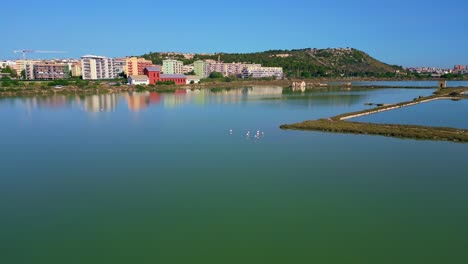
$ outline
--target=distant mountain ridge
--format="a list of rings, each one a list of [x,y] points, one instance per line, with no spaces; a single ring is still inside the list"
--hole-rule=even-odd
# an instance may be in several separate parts
[[[186,64],[190,64],[197,60],[220,60],[226,63],[238,62],[253,63],[257,63],[267,67],[282,67],[287,77],[326,77],[349,76],[390,77],[394,76],[396,71],[404,72],[404,69],[400,66],[386,64],[374,58],[362,51],[351,48],[338,48],[318,49],[306,48],[308,49],[284,50],[271,50],[262,52],[248,53],[227,53],[205,54],[187,54],[172,52],[153,52],[140,56],[153,61],[156,64],[162,64],[162,60],[169,58],[180,60]]]

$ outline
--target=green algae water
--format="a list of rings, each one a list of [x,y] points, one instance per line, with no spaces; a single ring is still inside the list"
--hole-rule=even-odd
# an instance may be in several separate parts
[[[366,102],[393,103],[431,94],[432,89],[324,89],[302,94],[286,93],[280,87],[254,88],[226,90],[180,90],[170,94],[148,93],[130,93],[109,95],[32,97],[0,99],[0,263],[342,263],[468,263],[468,148],[466,144],[396,139],[383,137],[280,130],[278,125],[326,117],[367,108]]]

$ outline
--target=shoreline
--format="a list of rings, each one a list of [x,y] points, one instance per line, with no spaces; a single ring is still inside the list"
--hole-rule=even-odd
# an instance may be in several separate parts
[[[248,81],[226,82],[210,82],[199,84],[177,85],[167,85],[145,86],[141,90],[138,86],[130,85],[123,85],[115,86],[104,84],[98,86],[90,85],[86,87],[79,87],[72,85],[57,89],[52,86],[40,87],[36,85],[33,87],[0,87],[0,98],[9,97],[34,96],[43,96],[59,94],[71,94],[88,95],[114,93],[127,92],[138,92],[142,91],[157,92],[174,92],[180,89],[202,89],[225,88],[234,88],[258,86],[277,86],[286,87],[290,85],[289,80],[279,80],[273,81]]]
[[[346,113],[326,119],[310,120],[298,123],[281,125],[280,128],[284,130],[297,130],[314,131],[338,133],[349,134],[357,134],[374,135],[401,138],[426,140],[441,141],[447,141],[461,143],[468,143],[468,130],[448,127],[438,127],[414,125],[392,124],[387,124],[367,123],[348,121],[347,120],[361,116],[369,115],[424,103],[430,102],[436,100],[457,100],[468,99],[467,91],[468,93],[468,88],[461,88],[457,89],[448,89],[448,91],[440,90],[434,95],[426,97],[416,98],[412,101],[403,102],[355,112]]]
[[[414,80],[410,79],[396,79],[374,78],[338,79],[340,78],[315,78],[317,79],[275,80],[248,80],[225,82],[216,81],[199,84],[191,84],[176,86],[177,85],[136,86],[123,84],[121,85],[102,84],[98,81],[93,82],[85,87],[79,87],[75,85],[64,86],[62,89],[56,89],[55,87],[46,85],[50,81],[38,82],[31,81],[27,82],[31,86],[20,86],[0,87],[0,98],[5,97],[28,96],[37,95],[41,96],[57,94],[81,94],[85,95],[90,94],[115,93],[124,92],[144,91],[157,92],[172,92],[181,89],[202,89],[225,88],[233,88],[259,86],[280,86],[284,88],[293,88],[292,83],[296,81],[312,81],[320,83],[327,83],[327,85],[319,86],[308,86],[305,90],[311,90],[329,88],[344,88],[381,89],[390,88],[413,89],[425,89],[430,88],[437,89],[437,87],[424,87],[407,85],[405,86],[366,85],[352,86],[347,85],[350,81],[355,82],[378,81],[437,81],[437,79]],[[452,89],[462,88],[460,87],[448,87]],[[336,84],[330,84],[328,83],[339,82]]]

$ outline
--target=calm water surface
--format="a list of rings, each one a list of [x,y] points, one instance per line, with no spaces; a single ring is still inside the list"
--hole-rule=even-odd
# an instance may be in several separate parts
[[[468,259],[468,166],[468,147],[462,144],[408,140],[380,137],[279,130],[281,124],[326,117],[367,108],[364,102],[391,103],[431,94],[432,89],[322,90],[304,94],[283,94],[282,88],[272,88],[190,91],[180,90],[173,94],[141,93],[79,97],[65,96],[0,99],[0,165],[0,263],[466,263]],[[254,137],[257,130],[261,131],[259,139]]]
[[[437,87],[439,82],[435,81],[364,81],[362,82],[352,82],[353,87],[354,86],[378,86],[401,87],[422,87],[420,88],[429,87]],[[468,81],[448,81],[447,84],[448,87],[468,87]]]
[[[429,126],[452,127],[468,129],[468,100],[453,101],[451,100],[439,100],[413,106],[380,113],[361,117],[352,119],[352,121],[376,123],[399,124],[409,124]]]

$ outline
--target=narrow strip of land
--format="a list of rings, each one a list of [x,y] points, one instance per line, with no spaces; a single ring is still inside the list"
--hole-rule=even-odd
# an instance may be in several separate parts
[[[433,98],[431,97],[427,99],[418,100],[410,102],[406,102],[394,105],[389,105],[366,111],[365,112],[349,113],[343,116],[338,117],[341,120],[346,120],[364,116],[378,113],[397,109],[412,106],[423,103],[425,103],[437,100],[458,99],[458,97],[435,97]]]
[[[427,140],[446,141],[468,143],[468,130],[455,128],[422,126],[412,125],[386,124],[365,123],[357,122],[351,122],[346,120],[358,117],[396,109],[437,100],[446,99],[459,100],[464,99],[468,99],[467,93],[468,89],[465,88],[461,89],[450,89],[443,91],[439,91],[434,95],[427,97],[416,98],[412,101],[383,106],[356,112],[348,113],[326,119],[312,120],[294,124],[280,126],[281,129],[305,130],[342,133],[377,135],[402,138],[407,138]]]

